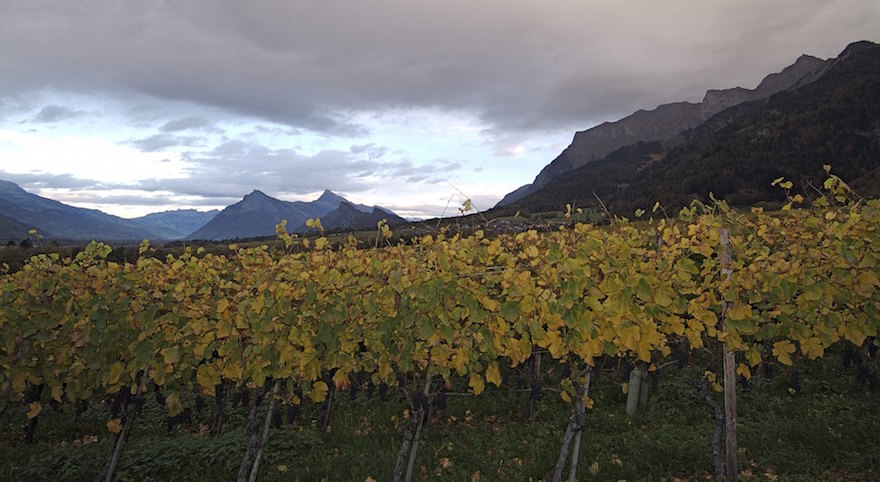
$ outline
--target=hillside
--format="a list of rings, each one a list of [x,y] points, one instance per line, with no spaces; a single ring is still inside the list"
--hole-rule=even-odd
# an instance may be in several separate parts
[[[185,210],[178,210],[156,213],[152,213],[132,220],[147,229],[151,239],[181,239],[196,231],[212,219],[220,210],[213,210],[204,212],[191,209]]]
[[[599,160],[616,150],[637,142],[670,141],[684,131],[697,127],[718,112],[741,103],[768,98],[772,95],[797,85],[804,85],[818,78],[831,62],[803,54],[796,62],[779,72],[767,75],[754,90],[738,87],[727,89],[714,89],[707,91],[701,103],[680,102],[661,105],[651,111],[641,110],[615,122],[606,122],[590,129],[576,133],[571,144],[538,174],[533,183],[523,186],[505,196],[497,206],[507,205],[547,185],[562,174]]]
[[[0,214],[0,241],[3,244],[12,241],[17,243],[28,237],[28,231],[32,228],[25,224],[7,216]]]
[[[139,241],[145,238],[146,234],[141,226],[132,221],[95,210],[74,207],[27,192],[14,183],[0,180],[0,212],[31,229],[35,229],[48,239],[91,240]],[[6,231],[0,231],[0,236],[7,237]]]
[[[600,160],[589,163],[561,178],[556,179],[539,191],[495,212],[559,210],[568,202],[581,207],[597,207],[596,195],[614,212],[630,216],[636,208],[650,208],[657,200],[668,207],[686,206],[692,199],[707,200],[710,192],[737,205],[781,200],[784,192],[769,184],[781,175],[793,181],[797,192],[811,195],[810,184],[819,185],[824,179],[823,163],[832,165],[834,172],[866,194],[876,193],[877,171],[880,161],[880,46],[867,41],[849,45],[818,79],[789,91],[780,92],[768,99],[743,103],[720,112],[698,127],[665,142],[643,142],[617,150]]]

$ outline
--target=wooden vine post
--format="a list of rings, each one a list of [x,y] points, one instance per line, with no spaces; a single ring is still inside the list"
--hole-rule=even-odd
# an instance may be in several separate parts
[[[425,370],[425,381],[424,388],[419,397],[413,397],[411,404],[412,413],[408,425],[404,430],[404,439],[398,454],[393,475],[393,482],[408,482],[412,481],[412,475],[420,438],[424,423],[429,410],[432,378],[430,371],[432,367],[429,363]]]
[[[588,366],[584,374],[584,382],[582,387],[576,380],[574,384],[577,397],[573,402],[574,408],[574,412],[570,417],[558,459],[554,469],[553,482],[561,482],[563,472],[567,461],[571,456],[569,467],[569,482],[575,482],[578,464],[582,431],[585,426],[585,417],[586,401],[589,391],[592,372],[592,368]],[[572,441],[575,441],[572,448]]]
[[[736,482],[738,478],[737,443],[737,419],[736,396],[736,364],[735,351],[728,350],[728,344],[723,342],[724,394],[726,477],[727,482]],[[723,250],[721,259],[722,271],[722,278],[729,280],[732,273],[730,243],[730,230],[725,228],[720,230],[721,242]],[[727,301],[722,300],[722,319],[726,330],[726,314],[728,307]]]

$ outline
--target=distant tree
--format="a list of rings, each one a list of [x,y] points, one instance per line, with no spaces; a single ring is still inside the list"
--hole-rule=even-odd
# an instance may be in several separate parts
[[[6,245],[8,247],[12,247],[16,246],[16,245],[15,241],[11,240],[9,240]]]
[[[29,238],[25,238],[27,239],[23,239],[19,244],[19,247],[27,249],[33,247],[33,243]]]

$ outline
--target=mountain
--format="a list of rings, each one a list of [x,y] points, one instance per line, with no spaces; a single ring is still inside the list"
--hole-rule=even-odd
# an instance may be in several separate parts
[[[89,241],[94,240],[131,242],[146,239],[174,240],[179,239],[204,239],[213,240],[270,236],[275,234],[274,227],[283,219],[287,220],[288,230],[303,232],[307,230],[305,223],[308,218],[322,218],[322,223],[326,230],[373,228],[379,220],[386,219],[391,225],[407,222],[390,211],[380,207],[355,204],[328,190],[312,202],[289,202],[276,199],[256,190],[246,196],[239,202],[219,211],[180,210],[149,214],[139,218],[125,219],[94,210],[78,208],[29,193],[15,183],[0,180],[0,239],[4,244],[10,241],[18,243],[29,236],[28,231],[34,228],[47,239],[74,241]]]
[[[256,190],[244,197],[241,201],[226,208],[198,230],[189,235],[186,239],[204,239],[215,240],[271,236],[275,234],[275,226],[284,218],[287,222],[287,229],[293,232],[306,230],[305,223],[309,218],[320,218],[325,229],[330,230],[337,227],[334,223],[339,222],[341,227],[347,223],[361,224],[360,219],[370,219],[375,211],[383,212],[383,217],[394,215],[389,211],[376,207],[353,204],[342,197],[328,190],[313,202],[289,202],[273,198]],[[330,222],[325,218],[338,210],[343,203],[347,205],[342,211],[330,218]]]
[[[138,241],[144,239],[146,235],[142,227],[136,223],[126,219],[106,214],[99,211],[74,207],[29,193],[14,183],[0,180],[0,212],[30,229],[35,229],[47,239],[81,240],[85,241],[96,239],[108,241]],[[0,231],[0,237],[7,237],[6,231]],[[14,228],[10,234],[16,234]]]
[[[0,214],[0,241],[4,245],[10,241],[18,243],[23,240],[29,237],[28,231],[33,227],[4,215]]]
[[[816,79],[828,66],[830,61],[803,54],[796,62],[779,72],[766,76],[755,89],[734,88],[721,90],[708,90],[701,103],[680,102],[661,105],[650,111],[640,110],[615,122],[606,122],[587,130],[577,132],[571,144],[556,158],[541,171],[532,183],[521,187],[505,196],[497,205],[502,207],[538,190],[563,173],[576,169],[586,164],[603,158],[615,150],[640,141],[668,141],[685,131],[698,126],[718,112],[741,103],[767,98],[776,93],[798,85],[802,85]]]
[[[343,231],[376,228],[378,222],[384,219],[390,225],[406,224],[406,220],[395,214],[377,207],[372,208],[368,213],[346,201],[342,201],[337,208],[325,216],[321,218],[322,226],[327,230],[339,230]]]
[[[201,228],[217,214],[220,210],[213,210],[204,212],[191,209],[185,210],[176,210],[150,214],[131,220],[143,227],[151,239],[167,239],[172,240],[181,239]]]
[[[549,182],[537,191],[507,206],[502,210],[561,210],[567,202],[579,207],[597,207],[597,195],[612,212],[629,216],[638,208],[649,209],[657,200],[668,209],[675,209],[697,199],[707,201],[710,192],[734,205],[751,205],[763,202],[780,202],[784,197],[783,190],[770,185],[773,180],[782,176],[794,182],[796,191],[808,198],[815,193],[810,186],[821,186],[825,176],[822,166],[829,163],[835,173],[864,195],[877,195],[880,171],[880,46],[866,41],[848,45],[838,58],[825,62],[820,75],[766,98],[737,104],[717,113],[697,127],[667,141],[638,142],[618,149],[600,159],[589,163]]]

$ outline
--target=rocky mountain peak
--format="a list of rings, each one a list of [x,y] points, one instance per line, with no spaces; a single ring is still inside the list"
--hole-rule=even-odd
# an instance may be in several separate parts
[[[345,201],[345,198],[329,190],[325,190],[317,200],[318,202],[325,203],[339,203]]]

